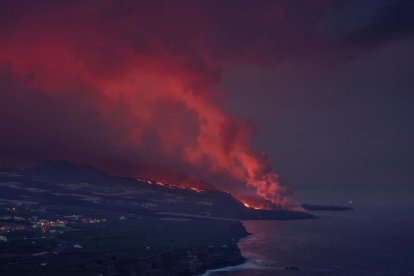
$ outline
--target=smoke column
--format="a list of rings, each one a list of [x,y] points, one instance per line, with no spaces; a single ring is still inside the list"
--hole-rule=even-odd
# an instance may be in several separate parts
[[[199,5],[192,1],[161,6],[143,2],[81,1],[41,1],[35,5],[23,1],[18,4],[2,4],[4,13],[0,30],[1,98],[3,103],[1,125],[2,163],[28,164],[55,157],[88,163],[122,174],[146,175],[156,178],[185,174],[192,179],[207,179],[223,183],[225,189],[236,195],[241,194],[246,185],[254,190],[259,196],[279,205],[287,204],[287,196],[266,156],[253,149],[252,144],[255,128],[248,121],[226,113],[221,104],[226,94],[217,89],[222,70],[246,61],[250,58],[244,48],[235,51],[217,50],[219,37],[217,28],[203,11],[209,8],[208,4]],[[14,160],[7,151],[19,148],[19,160]],[[239,59],[246,53],[246,60]],[[6,106],[19,106],[12,109]]]

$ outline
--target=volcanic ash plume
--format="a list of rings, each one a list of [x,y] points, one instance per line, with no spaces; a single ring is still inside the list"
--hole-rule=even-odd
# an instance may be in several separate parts
[[[266,157],[252,149],[252,140],[255,130],[252,124],[238,117],[227,114],[221,106],[222,94],[215,88],[220,80],[220,71],[234,62],[229,59],[218,59],[207,46],[202,46],[207,39],[199,35],[201,29],[194,29],[179,22],[172,26],[175,36],[166,27],[172,14],[164,14],[165,24],[154,23],[134,5],[126,10],[108,1],[90,1],[86,7],[76,2],[64,5],[32,6],[28,3],[19,5],[9,5],[10,16],[4,20],[9,28],[0,28],[0,62],[1,84],[5,89],[0,96],[1,104],[18,107],[2,109],[0,125],[2,129],[1,145],[1,163],[14,162],[28,164],[50,158],[64,158],[84,163],[91,163],[99,167],[121,174],[149,175],[156,180],[160,174],[189,174],[192,178],[213,181],[223,178],[229,183],[225,188],[237,196],[245,184],[254,189],[258,195],[280,205],[286,204],[285,190],[279,185],[277,177]],[[13,149],[18,151],[18,161],[11,158]],[[195,25],[202,24],[194,17]]]

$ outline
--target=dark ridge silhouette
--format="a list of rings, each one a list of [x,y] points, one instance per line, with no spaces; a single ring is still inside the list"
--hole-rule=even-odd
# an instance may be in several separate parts
[[[159,185],[154,182],[129,177],[113,176],[92,166],[86,165],[80,165],[64,160],[47,160],[29,169],[21,171],[24,177],[19,179],[19,185],[12,190],[8,187],[0,187],[0,189],[9,189],[5,194],[17,196],[26,195],[46,205],[50,204],[88,206],[113,210],[122,210],[134,213],[147,212],[188,215],[203,217],[217,217],[239,219],[294,219],[313,218],[314,216],[307,213],[287,210],[261,210],[246,207],[238,200],[229,193],[221,191],[216,188],[202,191],[165,184]]]

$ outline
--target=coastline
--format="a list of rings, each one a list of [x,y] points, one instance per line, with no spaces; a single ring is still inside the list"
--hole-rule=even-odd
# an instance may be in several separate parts
[[[221,268],[210,269],[205,272],[205,273],[197,275],[200,276],[205,276],[214,275],[214,273],[219,272],[217,273],[223,272],[227,272],[243,270],[249,270],[266,269],[263,267],[261,267],[249,262],[248,263],[247,260],[244,263],[237,265],[221,267]]]
[[[256,238],[254,233],[249,233],[238,241],[237,245],[244,260],[242,263],[236,265],[232,264],[216,268],[211,268],[207,270],[203,273],[197,276],[205,276],[228,275],[291,275],[292,271],[286,269],[286,267],[277,267],[270,263],[260,258],[254,254],[249,254],[250,251],[246,250],[242,253],[243,243],[248,243],[250,239],[254,239]],[[243,226],[245,228],[244,223]]]
[[[236,264],[228,263],[227,265],[219,267],[211,267],[206,270],[201,274],[196,274],[199,276],[204,276],[215,275],[215,273],[226,272],[242,270],[249,270],[266,269],[266,267],[260,266],[251,262],[249,262],[249,258],[243,255],[241,251],[240,244],[243,240],[251,238],[253,234],[248,232],[242,222],[240,222],[243,228],[245,229],[246,235],[240,238],[237,242],[237,247],[240,253],[240,255],[243,260],[241,263]]]

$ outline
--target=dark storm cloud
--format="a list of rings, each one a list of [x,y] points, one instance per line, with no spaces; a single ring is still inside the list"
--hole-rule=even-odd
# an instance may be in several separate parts
[[[60,1],[2,1],[1,18],[3,35],[12,33],[15,27],[33,20],[55,22],[69,29],[72,22],[74,26],[92,23],[96,31],[107,31],[109,37],[122,28],[122,33],[118,33],[118,38],[133,44],[137,52],[154,51],[154,44],[149,44],[149,40],[162,44],[165,54],[178,55],[189,51],[192,55],[192,59],[185,62],[195,70],[210,70],[199,51],[204,50],[211,57],[223,62],[230,58],[247,61],[250,57],[252,62],[265,61],[272,61],[293,55],[311,55],[313,51],[317,53],[336,52],[349,48],[354,49],[397,38],[411,33],[414,29],[414,20],[411,15],[414,11],[414,3],[409,1],[368,0],[362,1],[261,1],[240,0],[236,1]],[[108,53],[105,57],[109,67],[111,60],[110,50],[101,45]],[[86,31],[79,27],[80,34]]]
[[[375,46],[384,42],[412,34],[414,30],[414,2],[412,1],[366,0],[364,1],[349,1],[342,9],[331,15],[328,15],[327,19],[324,23],[325,28],[329,30],[332,35],[337,37],[342,42],[354,43],[362,46],[366,45]]]

